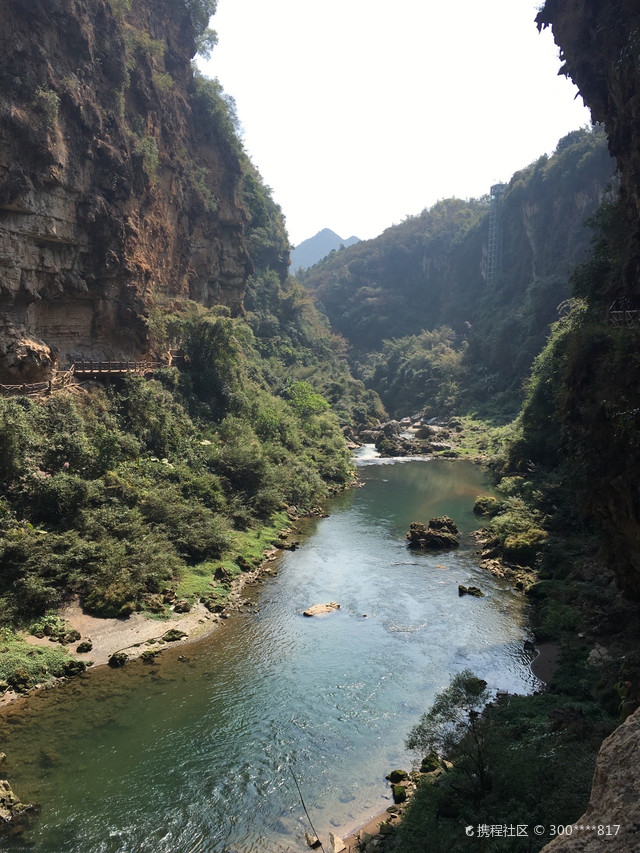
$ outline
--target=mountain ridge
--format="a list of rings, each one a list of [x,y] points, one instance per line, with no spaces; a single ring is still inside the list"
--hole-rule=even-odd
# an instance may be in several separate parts
[[[328,228],[324,228],[311,237],[306,239],[291,251],[291,269],[294,273],[301,269],[307,269],[323,259],[333,251],[337,251],[342,247],[348,247],[360,242],[360,238],[354,236],[344,239],[335,232]]]

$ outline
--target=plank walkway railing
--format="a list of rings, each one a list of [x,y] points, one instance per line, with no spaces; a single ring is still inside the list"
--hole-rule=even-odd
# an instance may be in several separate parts
[[[13,384],[0,384],[0,394],[3,396],[39,396],[43,394],[49,394],[68,386],[74,381],[74,366],[72,365],[70,369],[65,371],[57,371],[48,382]]]
[[[616,301],[609,307],[608,317],[608,321],[611,326],[618,328],[640,329],[640,310],[627,307],[625,304]]]
[[[158,368],[164,366],[162,362],[146,361],[75,361],[68,370],[56,371],[48,381],[37,383],[7,384],[0,384],[0,396],[40,396],[52,393],[70,385],[78,379],[117,377],[129,374],[142,375],[148,375]]]
[[[161,362],[143,361],[76,361],[72,366],[75,372],[75,376],[116,376],[132,373],[142,375],[151,373],[159,367],[163,366]]]

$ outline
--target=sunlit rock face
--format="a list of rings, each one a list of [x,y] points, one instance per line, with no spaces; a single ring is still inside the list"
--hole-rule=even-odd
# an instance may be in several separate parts
[[[640,708],[631,716],[603,742],[597,759],[591,795],[585,814],[573,822],[571,834],[556,839],[543,848],[542,853],[600,853],[604,850],[614,853],[629,853],[640,848],[640,778],[637,771],[640,761]]]
[[[206,305],[223,304],[235,315],[243,312],[243,286],[251,270],[244,239],[244,212],[240,203],[240,161],[227,135],[198,112],[190,59],[195,51],[193,30],[184,5],[166,0],[135,0],[130,4],[104,0],[5,0],[0,38],[0,320],[13,331],[0,357],[2,377],[29,375],[33,382],[45,375],[53,362],[63,363],[77,357],[118,357],[148,352],[151,346],[147,315],[153,302],[193,298]],[[25,346],[28,365],[20,358]]]

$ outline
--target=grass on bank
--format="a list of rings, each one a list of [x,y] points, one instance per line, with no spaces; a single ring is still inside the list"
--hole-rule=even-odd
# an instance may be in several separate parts
[[[1,628],[0,633],[0,691],[11,689],[19,692],[55,677],[74,675],[84,671],[86,664],[69,656],[64,648],[58,647],[34,646],[27,643],[9,628]]]
[[[263,561],[265,552],[271,547],[282,544],[281,533],[288,526],[289,518],[283,510],[274,514],[269,523],[246,531],[234,531],[231,537],[231,548],[221,556],[219,560],[203,562],[194,566],[186,566],[176,587],[177,598],[184,598],[191,602],[200,600],[200,598],[213,599],[222,604],[228,599],[231,582],[245,571],[249,571],[258,567]],[[224,578],[225,582],[216,579],[216,572]]]

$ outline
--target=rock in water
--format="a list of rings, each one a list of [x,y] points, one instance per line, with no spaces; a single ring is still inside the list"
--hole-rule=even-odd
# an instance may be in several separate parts
[[[441,516],[430,519],[429,524],[429,528],[436,530],[445,530],[455,535],[459,535],[459,531],[455,522],[448,516]]]
[[[305,841],[308,847],[312,849],[316,849],[320,846],[320,842],[317,836],[313,835],[309,832],[305,832]]]
[[[418,548],[428,550],[448,550],[459,546],[458,529],[454,521],[446,516],[431,519],[428,525],[418,522],[412,522],[406,537],[410,548]]]
[[[469,595],[477,597],[484,597],[484,594],[478,587],[472,586],[467,587],[461,584],[458,587],[458,595],[461,596],[465,595]]]
[[[341,838],[333,833],[329,833],[329,837],[332,848],[332,853],[341,853],[346,850],[346,846]]]
[[[337,602],[329,602],[331,603],[313,605],[302,613],[307,617],[311,617],[328,613],[341,608]]]
[[[23,804],[14,793],[8,781],[6,780],[0,780],[0,831],[7,830],[12,832],[26,821],[30,815],[35,814],[39,808],[34,804]]]

